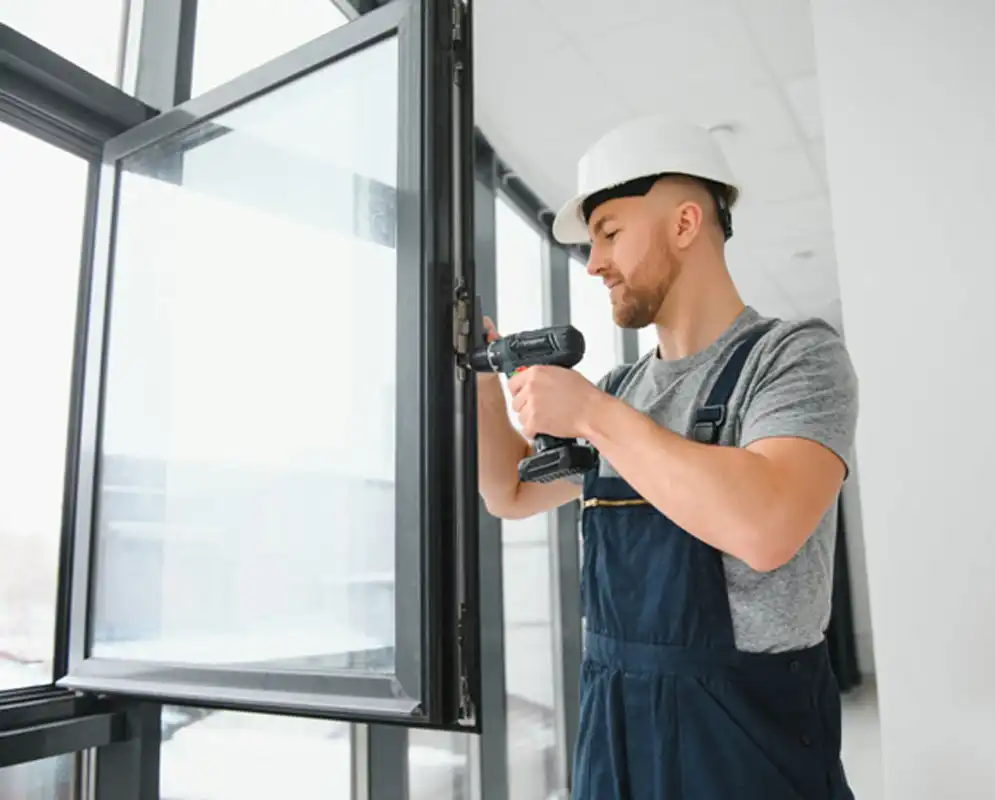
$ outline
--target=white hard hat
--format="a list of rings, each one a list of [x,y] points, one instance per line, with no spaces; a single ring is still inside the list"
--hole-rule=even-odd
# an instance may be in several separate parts
[[[588,226],[583,209],[585,201],[594,194],[619,186],[633,180],[666,174],[681,174],[699,178],[724,186],[726,190],[725,202],[731,209],[740,191],[726,160],[717,143],[707,129],[662,115],[655,115],[629,121],[611,130],[591,146],[581,158],[578,167],[578,194],[564,205],[554,219],[552,233],[558,241],[565,244],[580,244],[589,242]]]

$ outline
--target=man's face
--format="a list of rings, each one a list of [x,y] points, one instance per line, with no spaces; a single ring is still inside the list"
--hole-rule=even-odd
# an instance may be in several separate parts
[[[608,201],[597,207],[591,217],[589,225],[592,242],[588,274],[600,277],[609,290],[615,323],[623,328],[640,329],[653,323],[669,290],[680,271],[681,263],[668,239],[666,215],[662,213],[658,204],[645,197],[625,197]]]

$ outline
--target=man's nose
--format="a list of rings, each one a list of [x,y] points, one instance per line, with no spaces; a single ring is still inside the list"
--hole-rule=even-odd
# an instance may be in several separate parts
[[[588,274],[593,277],[603,272],[605,265],[605,260],[597,254],[594,248],[591,248],[586,270]]]

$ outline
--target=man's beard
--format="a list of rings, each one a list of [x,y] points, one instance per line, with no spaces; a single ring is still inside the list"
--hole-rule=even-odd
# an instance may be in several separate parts
[[[676,257],[665,247],[651,254],[633,271],[640,283],[649,278],[648,286],[630,286],[627,281],[622,284],[621,296],[613,304],[613,317],[616,325],[625,329],[640,329],[653,324],[669,291],[680,271],[680,264]]]

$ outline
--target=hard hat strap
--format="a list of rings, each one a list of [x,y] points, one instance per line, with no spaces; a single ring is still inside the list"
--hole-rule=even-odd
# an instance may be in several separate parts
[[[646,196],[658,180],[679,173],[662,173],[641,177],[612,186],[589,195],[584,201],[581,209],[585,223],[589,223],[591,216],[597,207],[610,200],[626,197]],[[695,176],[687,176],[702,183],[712,196],[716,206],[717,216],[724,233],[724,237],[727,242],[733,234],[731,214],[725,188],[721,184]]]

